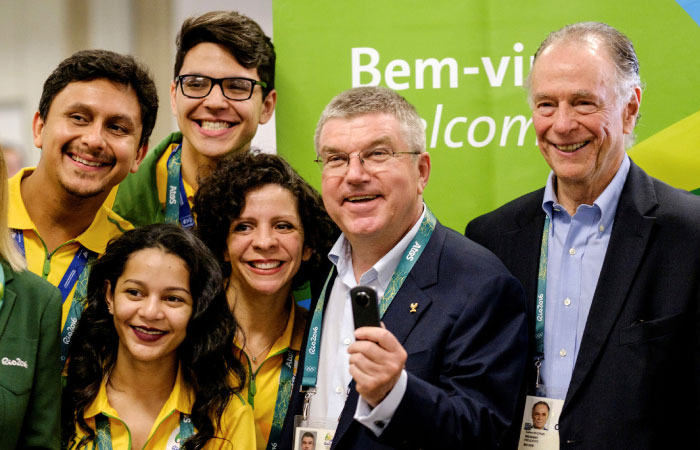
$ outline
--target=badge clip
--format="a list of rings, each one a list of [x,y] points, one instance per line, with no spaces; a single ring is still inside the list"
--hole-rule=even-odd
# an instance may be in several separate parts
[[[302,413],[302,418],[303,422],[308,420],[308,415],[310,407],[310,400],[312,396],[316,393],[316,388],[314,387],[309,387],[305,392],[305,394]]]

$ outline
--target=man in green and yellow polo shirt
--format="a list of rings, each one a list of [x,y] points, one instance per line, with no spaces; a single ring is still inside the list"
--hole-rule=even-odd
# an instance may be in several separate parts
[[[180,131],[169,135],[147,155],[140,170],[128,176],[106,202],[118,214],[137,226],[160,222],[179,223],[186,227],[194,226],[194,219],[190,207],[200,177],[206,176],[219,159],[231,152],[247,151],[259,125],[268,122],[273,113],[276,101],[274,86],[275,53],[272,43],[256,22],[241,14],[231,11],[216,11],[185,20],[176,40],[177,48],[174,76],[170,89],[172,110],[177,119]]]
[[[24,169],[10,179],[9,226],[30,270],[58,287],[63,296],[62,323],[62,359],[65,359],[71,335],[80,315],[87,282],[86,266],[89,260],[104,252],[107,242],[132,226],[103,205],[112,188],[122,181],[128,173],[136,171],[147,150],[148,139],[155,123],[158,101],[155,86],[147,71],[131,57],[104,50],[87,50],[76,53],[59,64],[45,82],[39,108],[33,119],[34,144],[43,151],[37,167]]]

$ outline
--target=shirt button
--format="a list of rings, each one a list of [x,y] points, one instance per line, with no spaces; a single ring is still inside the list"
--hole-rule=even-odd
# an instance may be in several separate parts
[[[344,345],[346,345],[346,346],[351,344],[351,339],[349,338],[345,338],[343,341]]]
[[[571,302],[572,301],[568,298],[567,297],[564,301],[564,305],[566,306],[570,306]]]
[[[385,427],[385,423],[383,421],[377,420],[379,421],[375,421],[374,424],[376,426],[379,428],[383,428]]]
[[[337,386],[335,390],[337,394],[341,394],[345,391],[344,390],[341,386]]]
[[[599,226],[599,231],[602,232],[605,230],[605,227],[602,225]]]
[[[573,247],[569,249],[569,254],[572,255],[572,256],[576,254],[576,251]]]
[[[565,349],[561,349],[559,353],[561,357],[565,357],[567,353]]]

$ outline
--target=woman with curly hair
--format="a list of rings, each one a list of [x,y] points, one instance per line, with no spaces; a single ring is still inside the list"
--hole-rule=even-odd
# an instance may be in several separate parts
[[[247,368],[248,382],[244,396],[253,407],[256,424],[257,449],[274,448],[278,443],[291,392],[293,374],[301,345],[307,312],[299,304],[309,305],[311,288],[316,291],[315,278],[328,272],[320,267],[339,232],[326,213],[318,193],[296,173],[286,161],[279,156],[255,152],[248,152],[224,158],[210,177],[202,181],[195,198],[194,212],[197,216],[197,234],[213,252],[223,270],[229,304],[240,326],[236,337],[237,353]]]
[[[62,406],[64,446],[69,449],[208,449],[254,449],[254,429],[252,412],[238,395],[245,372],[241,364],[233,355],[232,342],[237,325],[228,307],[220,271],[207,248],[191,233],[175,225],[157,224],[127,232],[109,244],[104,255],[92,266],[87,288],[87,305],[72,339]]]

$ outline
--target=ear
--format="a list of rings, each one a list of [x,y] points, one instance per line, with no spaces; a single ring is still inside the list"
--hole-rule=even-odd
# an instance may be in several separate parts
[[[431,166],[430,156],[428,152],[423,152],[418,155],[418,172],[419,176],[418,185],[418,194],[421,196],[428,182],[430,174]]]
[[[628,103],[624,106],[623,113],[623,134],[631,134],[635,128],[637,117],[641,103],[641,88],[637,85],[634,89],[634,93],[630,97]]]
[[[45,124],[44,120],[40,118],[40,114],[38,111],[34,114],[32,127],[33,135],[33,141],[36,148],[42,148],[42,144],[43,140],[42,132]]]
[[[105,280],[105,300],[107,304],[108,310],[111,315],[114,315],[114,296],[110,281],[109,280]]]
[[[137,170],[147,153],[148,149],[148,143],[146,143],[137,149],[137,154],[135,159],[130,170],[132,174],[133,173],[137,172]]]
[[[175,80],[174,79],[171,83],[170,90],[170,101],[172,114],[177,117],[176,92],[177,94],[177,85]]]
[[[313,255],[313,251],[310,247],[306,246],[304,246],[302,254],[302,261],[308,261],[311,257]]]
[[[272,89],[263,100],[261,107],[261,112],[259,120],[259,124],[264,124],[268,122],[272,116],[276,105],[276,101],[277,97],[276,90]]]

